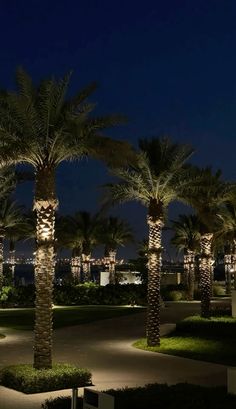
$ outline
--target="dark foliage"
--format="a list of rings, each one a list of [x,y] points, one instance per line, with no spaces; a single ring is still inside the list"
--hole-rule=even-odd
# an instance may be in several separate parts
[[[132,388],[128,388],[117,390],[109,390],[105,392],[115,396],[115,409],[145,409],[149,408],[168,409],[174,409],[178,408],[185,409],[234,409],[236,404],[236,396],[228,395],[225,387],[210,388],[188,384],[180,384],[169,386],[165,384],[152,384],[144,387]],[[46,409],[70,409],[71,399],[60,397],[55,399],[46,401],[41,408]],[[83,405],[82,398],[78,398],[77,409],[82,409]]]

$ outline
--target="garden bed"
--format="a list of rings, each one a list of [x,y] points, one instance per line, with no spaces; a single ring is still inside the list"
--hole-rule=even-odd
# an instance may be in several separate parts
[[[189,317],[178,323],[177,322],[176,330],[168,336],[161,338],[161,346],[151,347],[148,346],[145,338],[139,340],[134,343],[133,346],[140,349],[188,358],[222,364],[229,366],[236,366],[235,342],[236,340],[236,319],[231,317],[213,317],[210,319],[204,319],[198,316]]]
[[[236,396],[230,395],[227,394],[226,388],[220,387],[211,388],[187,384],[180,384],[169,386],[165,384],[151,384],[144,387],[129,388],[114,390],[107,390],[105,392],[115,397],[115,409],[145,409],[149,408],[168,409],[174,409],[178,408],[185,409],[235,409],[236,405]],[[42,406],[43,409],[71,409],[71,399],[66,397],[59,397],[59,398],[48,400]],[[83,399],[78,397],[77,404],[77,409],[83,409]]]
[[[91,373],[86,369],[67,364],[54,364],[52,369],[35,370],[30,364],[23,364],[21,365],[16,365],[4,367],[0,372],[0,384],[6,387],[28,394],[38,393],[64,389],[82,387],[91,385]]]

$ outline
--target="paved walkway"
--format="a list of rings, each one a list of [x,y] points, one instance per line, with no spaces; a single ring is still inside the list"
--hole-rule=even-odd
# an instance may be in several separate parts
[[[67,362],[89,368],[93,375],[94,388],[100,390],[128,386],[144,385],[153,382],[173,384],[180,382],[186,382],[204,385],[226,385],[226,366],[214,364],[139,350],[131,347],[132,342],[138,338],[144,336],[144,323],[145,317],[143,313],[138,314],[67,328],[59,329],[54,332],[54,360],[58,362]],[[1,365],[32,362],[32,333],[27,331],[4,331],[8,337],[0,341],[0,361]],[[26,395],[0,386],[0,409],[41,409],[41,403],[51,396],[55,397],[70,394],[70,390],[51,392],[42,394]],[[162,334],[168,331],[174,326],[168,322],[174,322],[178,317],[182,318],[198,310],[199,305],[194,303],[186,305],[178,305],[178,312],[175,305],[170,305],[162,311]]]

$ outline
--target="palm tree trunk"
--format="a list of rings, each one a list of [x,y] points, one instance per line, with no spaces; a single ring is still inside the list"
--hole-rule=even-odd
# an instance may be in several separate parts
[[[212,252],[212,242],[213,234],[207,233],[202,235],[200,240],[201,252],[200,260],[199,264],[200,272],[200,278],[201,300],[201,316],[205,318],[210,318],[210,308],[211,286],[211,277],[213,261]]]
[[[4,239],[4,235],[1,234],[0,237],[0,290],[2,289],[4,280],[3,269],[3,247]]]
[[[9,257],[10,269],[12,277],[12,283],[14,286],[15,278],[15,256],[16,252],[15,247],[15,242],[12,240],[10,240],[9,249]]]
[[[195,274],[195,252],[188,249],[187,248],[187,252],[184,256],[184,268],[187,272],[186,271],[187,283],[187,296],[188,300],[193,300],[194,298],[194,294]]]
[[[184,275],[183,284],[186,290],[188,291],[189,283],[189,265],[188,254],[186,250],[185,249],[183,261]]]
[[[115,250],[110,250],[109,253],[109,284],[116,284],[115,270],[116,260],[116,255],[117,251]]]
[[[35,313],[34,344],[34,368],[39,369],[47,369],[52,367],[52,306],[53,286],[55,263],[54,229],[55,219],[55,211],[58,205],[58,202],[55,196],[55,170],[47,167],[37,171],[36,178],[36,182],[34,208],[37,214],[36,237],[37,243],[35,261],[35,284],[36,290]]]
[[[225,274],[225,284],[226,294],[230,295],[231,293],[231,270],[233,266],[232,259],[233,259],[233,255],[231,254],[225,254],[224,256]]]
[[[90,282],[91,280],[91,264],[90,260],[91,258],[91,254],[86,254],[82,253],[82,271],[83,269],[84,282]]]
[[[234,290],[236,290],[236,239],[234,239],[233,242],[233,246],[232,261],[232,267],[234,274]]]
[[[147,323],[146,327],[147,343],[148,346],[153,346],[160,345],[160,317],[161,299],[160,292],[161,270],[161,258],[162,244],[161,246],[162,236],[163,221],[160,215],[160,210],[159,205],[156,200],[151,200],[149,208],[149,212],[147,217],[147,221],[149,229],[148,258],[148,292],[147,297],[148,301],[147,312]]]
[[[79,254],[78,253],[77,249],[73,249],[72,253],[71,262],[71,271],[72,277],[75,283],[76,281],[77,283],[81,281],[81,258]]]

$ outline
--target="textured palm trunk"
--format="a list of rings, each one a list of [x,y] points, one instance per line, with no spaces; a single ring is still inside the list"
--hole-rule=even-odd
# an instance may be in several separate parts
[[[109,253],[109,284],[116,284],[115,268],[116,262],[116,257],[117,251],[115,250],[110,250]]]
[[[0,289],[2,289],[4,280],[3,269],[3,260],[4,262],[3,255],[4,238],[4,237],[3,233],[0,232]]]
[[[46,167],[36,172],[36,182],[34,208],[37,214],[36,237],[36,244],[37,242],[35,261],[35,284],[36,290],[35,313],[34,344],[34,368],[39,369],[48,368],[52,368],[52,328],[53,330],[52,311],[53,285],[55,264],[54,237],[55,211],[58,205],[58,202],[55,195],[55,174],[54,169]]]
[[[147,312],[147,323],[146,327],[147,345],[152,346],[160,345],[160,319],[161,299],[160,292],[161,270],[162,233],[163,221],[160,216],[161,212],[160,205],[156,200],[151,200],[148,213],[147,220],[149,231],[148,256],[148,292],[147,297],[148,301]]]
[[[16,252],[15,249],[15,242],[11,240],[9,246],[9,258],[10,270],[12,277],[12,282],[14,286],[15,278],[15,264],[16,266],[15,257]]]
[[[186,284],[187,294],[188,300],[193,300],[194,298],[194,294],[195,274],[195,252],[188,249],[187,248],[186,253],[184,256],[184,268],[186,280]]]
[[[201,316],[205,318],[209,318],[210,314],[210,308],[211,286],[211,277],[213,261],[212,252],[212,242],[213,234],[207,233],[202,235],[200,240],[201,252],[199,264],[200,272],[200,278],[201,300]]]
[[[73,249],[72,253],[71,262],[71,271],[72,277],[75,283],[76,282],[80,282],[81,280],[81,257],[77,250],[78,249]]]
[[[188,290],[189,280],[189,267],[188,254],[186,249],[184,253],[183,264],[184,271],[183,280],[183,284],[186,290]]]
[[[224,257],[225,275],[225,284],[226,294],[230,295],[231,293],[231,272],[233,268],[233,254],[225,254]]]
[[[82,266],[84,282],[90,282],[91,280],[91,254],[86,254],[82,253]]]
[[[232,267],[234,274],[234,290],[236,290],[236,239],[234,239],[233,242],[233,246],[232,261]]]

